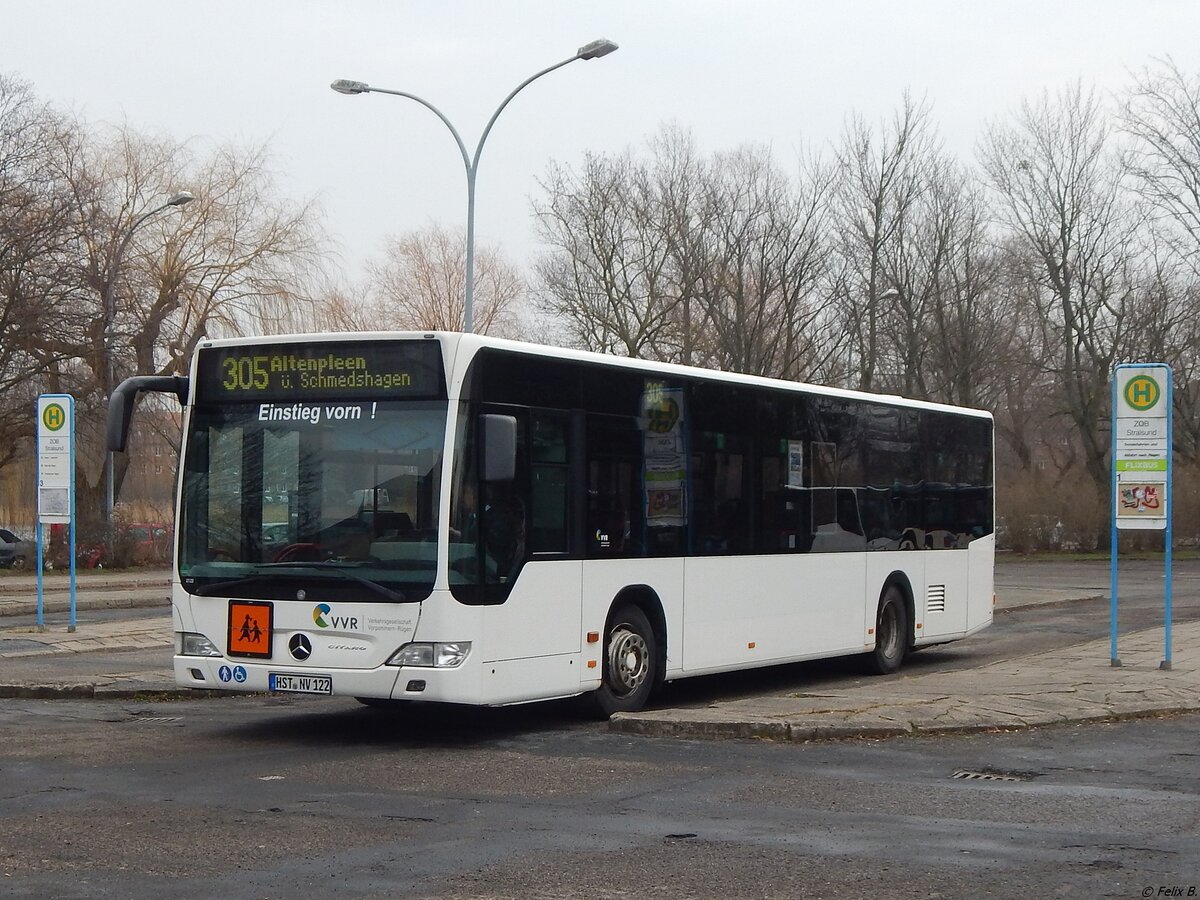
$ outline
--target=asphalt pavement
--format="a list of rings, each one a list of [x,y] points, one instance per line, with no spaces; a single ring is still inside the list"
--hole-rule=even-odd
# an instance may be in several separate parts
[[[1200,620],[1173,624],[1171,663],[1166,667],[1163,626],[1120,634],[1118,653],[1121,666],[1111,665],[1109,640],[1094,640],[950,671],[932,671],[918,664],[923,653],[897,675],[887,677],[823,679],[811,689],[777,688],[735,697],[614,715],[609,727],[627,733],[690,737],[806,740],[1024,728],[1061,723],[1115,720],[1200,710],[1200,624]],[[6,576],[0,580],[0,697],[72,697],[117,698],[198,695],[175,687],[171,667],[173,637],[169,609],[169,573],[163,570],[88,574],[77,582],[75,631],[67,626],[68,593],[65,575],[47,576],[44,583],[44,631],[29,623],[35,575]],[[1054,579],[997,567],[998,610],[1088,598],[1100,602],[1108,595],[1107,567],[1067,565]],[[86,615],[90,610],[139,609],[139,615]],[[969,652],[970,639],[954,646]],[[1200,578],[1200,567],[1182,576]]]

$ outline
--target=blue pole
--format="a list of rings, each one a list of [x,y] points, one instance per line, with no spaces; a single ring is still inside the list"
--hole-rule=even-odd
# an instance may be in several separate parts
[[[69,530],[69,553],[70,557],[69,570],[69,619],[68,632],[73,634],[76,630],[76,530],[74,499],[74,484],[72,490],[72,503]],[[74,469],[73,454],[72,455],[72,470]]]
[[[69,459],[71,486],[70,490],[69,529],[69,620],[68,633],[76,632],[76,514],[75,491],[76,487],[75,466],[75,441],[74,404],[73,397],[68,397],[67,405],[70,412],[70,430]],[[109,507],[109,533],[111,537],[111,507]],[[111,467],[113,454],[108,452],[108,463]],[[107,489],[111,492],[113,485],[110,477]]]
[[[43,579],[44,575],[43,568],[43,536],[42,523],[39,515],[36,525],[36,532],[37,552],[36,556],[37,574],[37,583],[36,624],[38,632],[44,632]]]
[[[1171,643],[1172,615],[1173,503],[1173,380],[1171,368],[1164,366],[1167,400],[1167,478],[1165,504],[1166,511],[1165,554],[1165,599],[1164,618],[1165,622],[1164,637],[1165,647],[1163,660],[1160,665],[1161,669],[1170,670],[1172,666]]]
[[[1110,452],[1110,535],[1110,662],[1113,667],[1121,666],[1117,648],[1118,632],[1118,549],[1119,543],[1116,512],[1117,502],[1116,448],[1117,432],[1117,389],[1118,373],[1123,366],[1117,366],[1112,375],[1110,416],[1112,430]]]

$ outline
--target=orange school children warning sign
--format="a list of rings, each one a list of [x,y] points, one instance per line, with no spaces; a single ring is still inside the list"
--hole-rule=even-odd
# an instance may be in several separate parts
[[[227,652],[229,656],[234,656],[267,659],[271,656],[273,617],[273,603],[264,601],[231,600],[229,608]]]

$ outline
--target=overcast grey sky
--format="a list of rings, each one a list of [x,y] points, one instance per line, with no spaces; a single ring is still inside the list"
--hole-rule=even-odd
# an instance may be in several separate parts
[[[0,6],[0,70],[30,80],[39,96],[97,121],[127,120],[141,131],[270,144],[284,189],[296,197],[317,196],[351,270],[378,250],[384,237],[436,221],[455,228],[465,224],[465,174],[451,136],[433,114],[409,100],[382,95],[342,96],[329,89],[330,80],[348,78],[418,94],[443,110],[472,150],[489,115],[516,84],[596,37],[610,38],[622,48],[605,59],[575,62],[527,87],[502,114],[484,149],[478,183],[478,240],[499,245],[523,267],[538,247],[528,203],[549,160],[576,163],[585,150],[614,151],[641,142],[669,120],[692,130],[705,152],[749,142],[768,142],[786,167],[804,146],[823,147],[837,139],[852,109],[876,121],[897,109],[904,88],[928,98],[948,147],[969,157],[982,125],[1049,87],[1052,91],[1076,79],[1109,91],[1127,82],[1127,72],[1167,53],[1190,72],[1200,72],[1200,3],[1195,0],[1004,0],[848,0],[809,2],[706,0],[518,0],[417,2],[284,0],[100,0],[73,2],[5,0]]]

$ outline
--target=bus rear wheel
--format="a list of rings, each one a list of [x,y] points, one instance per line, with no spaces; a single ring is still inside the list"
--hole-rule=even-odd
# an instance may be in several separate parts
[[[655,635],[646,615],[636,605],[621,606],[612,616],[605,636],[601,687],[592,695],[598,712],[606,718],[615,712],[632,712],[642,709],[646,705],[657,678],[658,657]]]
[[[867,663],[870,670],[876,674],[890,674],[898,670],[905,657],[909,642],[909,628],[907,610],[904,595],[900,588],[893,583],[885,588],[880,600],[875,631],[876,643],[875,649],[867,655]]]

